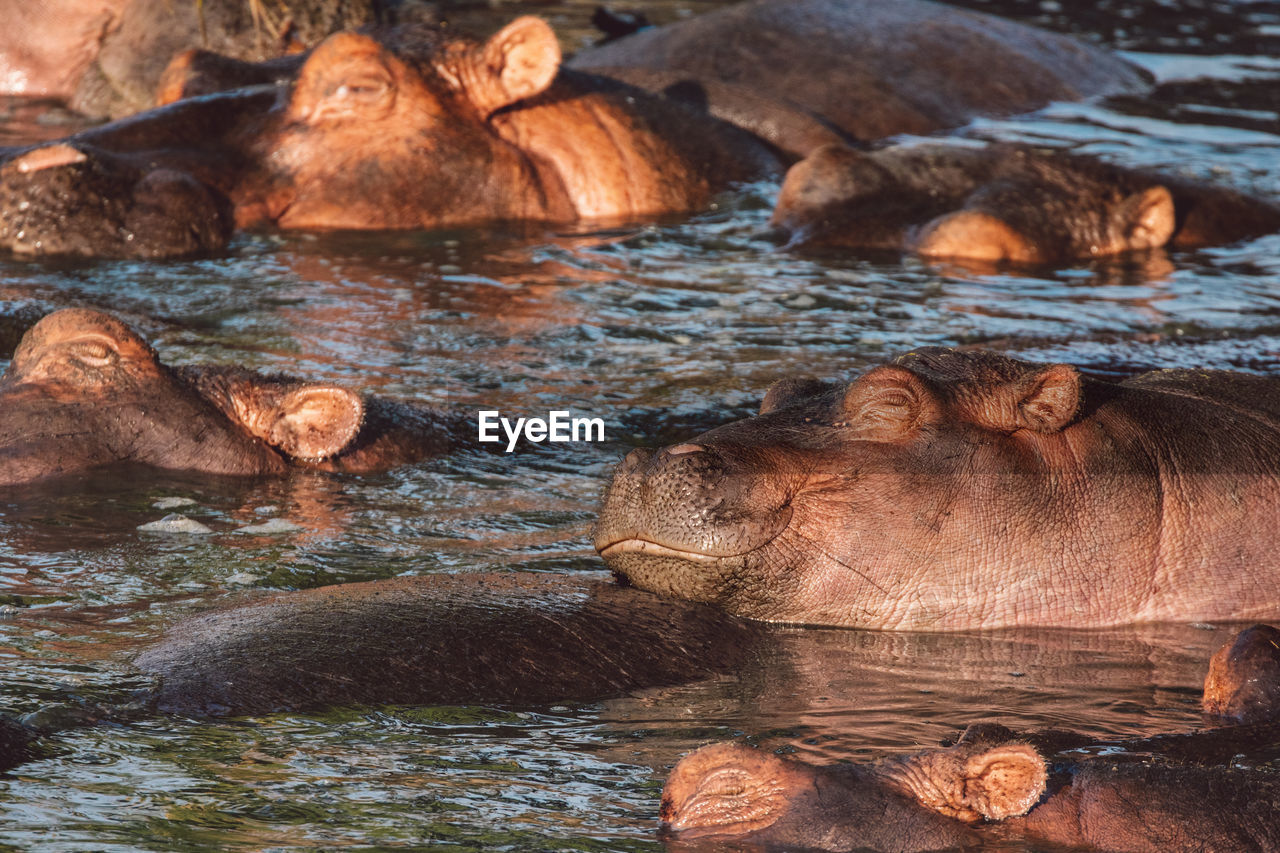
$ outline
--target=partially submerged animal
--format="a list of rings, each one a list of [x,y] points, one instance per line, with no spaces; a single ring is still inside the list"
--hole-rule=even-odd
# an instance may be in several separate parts
[[[24,335],[0,384],[0,486],[22,484],[110,465],[132,464],[226,475],[282,474],[297,465],[334,471],[371,472],[445,452],[451,444],[446,414],[361,394],[330,383],[309,383],[289,377],[264,375],[236,367],[165,367],[151,347],[132,329],[108,314],[88,309],[65,309],[44,317]]]
[[[848,384],[797,377],[780,380],[767,392],[758,414],[666,448],[633,450],[620,464],[606,493],[593,539],[607,565],[630,584],[665,595],[716,604],[737,615],[778,622],[900,630],[961,630],[1023,625],[1094,627],[1139,622],[1268,618],[1280,615],[1274,515],[1280,508],[1280,378],[1212,370],[1164,370],[1113,383],[1089,378],[1068,364],[1034,364],[993,352],[921,348],[868,371]]]

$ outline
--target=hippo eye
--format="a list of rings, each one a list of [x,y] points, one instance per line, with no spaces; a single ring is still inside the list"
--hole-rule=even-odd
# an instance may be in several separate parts
[[[104,343],[96,341],[81,341],[73,343],[69,348],[72,358],[90,367],[97,368],[103,368],[112,364],[116,357],[116,352],[110,347]]]
[[[380,98],[388,87],[387,81],[377,77],[367,76],[369,77],[359,77],[341,84],[334,92],[334,97],[359,101],[374,101]]]
[[[880,401],[884,406],[901,407],[906,407],[911,405],[913,401],[912,397],[905,393],[888,393],[880,397]]]

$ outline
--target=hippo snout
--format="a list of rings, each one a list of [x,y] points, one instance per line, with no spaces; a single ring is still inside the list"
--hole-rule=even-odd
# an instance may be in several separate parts
[[[790,503],[777,483],[727,449],[688,441],[657,450],[634,450],[619,463],[604,498],[594,538],[595,547],[615,573],[647,589],[668,591],[710,602],[718,599],[751,554],[777,537],[787,526],[791,517]]]

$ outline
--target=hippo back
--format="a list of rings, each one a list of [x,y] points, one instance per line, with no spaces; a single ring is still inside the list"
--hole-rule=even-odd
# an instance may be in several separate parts
[[[922,0],[898,0],[892,4],[875,0],[753,0],[664,27],[646,30],[576,55],[572,67],[598,70],[645,86],[645,72],[666,71],[655,79],[661,89],[670,86],[670,71],[684,72],[691,84],[704,83],[713,112],[715,84],[744,89],[819,118],[856,139],[869,140],[901,133],[927,133],[964,124],[975,116],[1023,113],[1051,102],[1142,89],[1150,81],[1143,71],[1112,54],[1076,40],[984,14],[961,10]]]

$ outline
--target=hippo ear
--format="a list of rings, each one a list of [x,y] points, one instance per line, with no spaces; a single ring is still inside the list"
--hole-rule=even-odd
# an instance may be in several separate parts
[[[999,820],[1025,814],[1042,796],[1046,787],[1047,774],[1044,760],[1034,748],[1026,744],[1004,744],[976,753],[968,758],[964,765],[963,805],[987,820]]]
[[[363,422],[364,406],[361,396],[341,387],[317,385],[292,390],[282,398],[266,424],[264,439],[288,456],[300,459],[319,460],[338,454],[355,439]]]
[[[934,408],[933,395],[915,374],[903,368],[894,366],[880,366],[864,375],[850,386],[840,404],[837,425],[848,428],[858,440],[891,442],[908,438],[927,420]]]
[[[539,94],[549,87],[558,72],[561,60],[560,46],[553,30],[544,20],[531,16],[523,16],[510,23],[486,42],[479,56],[480,74],[479,85],[468,90],[472,99],[483,112],[489,114],[518,101]]]
[[[1049,366],[1020,383],[1016,391],[1016,427],[1028,429],[1040,433],[1051,433],[1059,431],[1073,420],[1079,408],[1081,396],[1079,372],[1072,366],[1063,363]]]
[[[1124,249],[1141,250],[1163,247],[1171,238],[1176,226],[1175,208],[1172,196],[1167,188],[1157,185],[1142,192],[1131,195],[1122,202],[1114,215],[1125,240]]]
[[[777,410],[797,401],[817,396],[829,387],[826,383],[809,376],[797,376],[783,378],[773,383],[768,390],[761,404],[759,414],[763,415]]]

